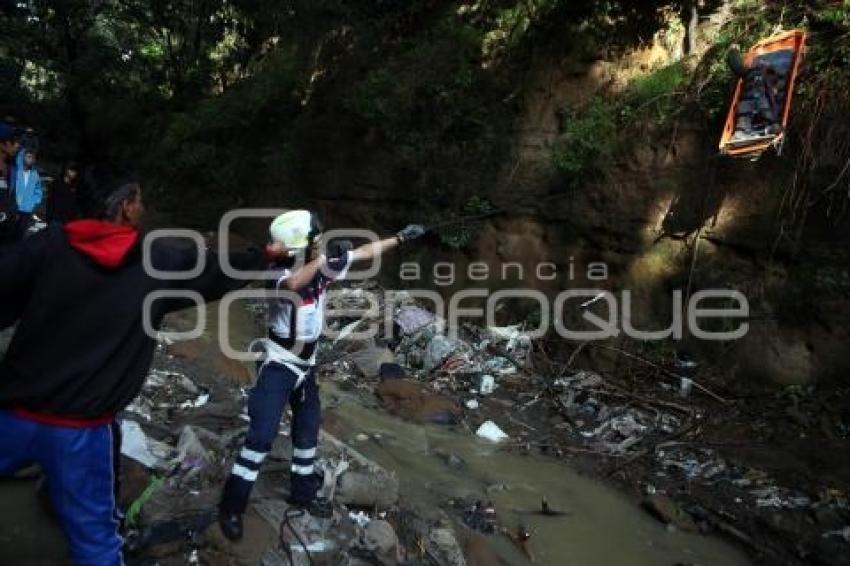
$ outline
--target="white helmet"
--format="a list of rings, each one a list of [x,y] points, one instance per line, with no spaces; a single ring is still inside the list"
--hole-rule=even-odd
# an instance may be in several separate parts
[[[310,246],[321,231],[321,226],[316,215],[308,210],[293,210],[280,215],[273,220],[270,226],[270,234],[273,241],[284,244],[289,250],[301,250]]]

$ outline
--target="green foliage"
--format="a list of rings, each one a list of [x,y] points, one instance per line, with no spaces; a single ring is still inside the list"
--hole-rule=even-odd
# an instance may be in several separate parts
[[[683,93],[683,89],[688,79],[687,70],[682,62],[675,63],[662,67],[636,79],[629,85],[624,95],[621,117],[627,120],[648,116],[655,120],[659,125],[663,125],[675,112],[679,107],[679,98]]]
[[[463,209],[466,216],[474,216],[490,214],[496,210],[489,199],[483,198],[477,195],[473,195],[465,202]]]
[[[606,160],[612,156],[615,146],[615,137],[617,130],[616,108],[611,102],[597,95],[586,108],[566,108],[563,112],[565,139],[553,149],[553,159],[557,168],[569,177],[571,183],[575,184],[579,182],[587,175],[596,173]]]
[[[157,177],[179,182],[184,186],[203,187],[233,196],[257,183],[262,169],[262,153],[254,141],[271,128],[294,106],[292,96],[297,76],[295,60],[291,52],[279,50],[264,61],[255,76],[242,82],[218,97],[206,99],[191,109],[167,115],[163,124],[152,128],[158,137],[155,149],[147,157],[149,170],[156,172]]]
[[[473,232],[468,225],[456,225],[438,230],[439,240],[445,245],[453,249],[462,249],[469,245],[473,238]]]
[[[562,111],[564,138],[552,149],[552,157],[556,166],[567,178],[569,183],[574,186],[590,177],[600,174],[616,152],[624,132],[634,128],[636,123],[652,122],[657,126],[666,126],[680,106],[688,76],[684,64],[678,62],[657,69],[632,81],[621,95],[608,97],[596,96],[584,107],[567,107]]]
[[[393,98],[395,86],[398,80],[387,68],[378,68],[368,73],[364,80],[357,83],[354,88],[352,105],[355,112],[367,120],[374,123],[380,123],[392,117],[397,110],[393,106]]]
[[[489,199],[476,195],[471,195],[462,206],[462,214],[458,215],[453,213],[443,214],[433,220],[438,224],[452,223],[437,228],[436,232],[444,245],[454,249],[462,249],[469,245],[477,234],[476,223],[489,215],[494,214],[497,210]]]
[[[364,77],[355,83],[348,105],[352,111],[373,125],[379,127],[392,139],[404,138],[411,131],[430,131],[436,134],[455,127],[460,123],[471,125],[486,119],[479,108],[472,104],[480,76],[475,64],[479,57],[481,33],[473,27],[459,21],[453,14],[449,14],[424,36],[398,46],[387,59],[378,59],[379,65],[368,70]]]

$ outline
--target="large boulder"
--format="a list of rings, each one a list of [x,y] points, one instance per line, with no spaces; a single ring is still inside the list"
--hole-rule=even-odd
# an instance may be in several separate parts
[[[423,423],[428,422],[442,424],[455,423],[463,411],[454,402],[431,391],[419,383],[404,379],[393,379],[381,382],[376,389],[376,393],[381,400],[387,411],[394,415],[407,420]]]

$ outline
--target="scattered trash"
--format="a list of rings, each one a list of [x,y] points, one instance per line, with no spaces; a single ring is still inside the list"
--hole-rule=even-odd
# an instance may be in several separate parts
[[[185,401],[178,406],[182,409],[193,408],[197,408],[202,406],[206,404],[209,400],[210,396],[207,392],[199,395],[196,399],[192,400]]]
[[[364,511],[360,511],[356,512],[352,511],[349,514],[349,518],[356,524],[360,527],[366,526],[372,519]]]
[[[843,529],[831,531],[827,532],[822,535],[824,538],[835,537],[840,537],[844,539],[844,541],[850,543],[850,526],[848,526]]]
[[[436,335],[429,343],[424,356],[423,364],[426,371],[433,371],[441,366],[446,359],[454,352],[458,349],[459,345],[455,342],[441,335]]]
[[[756,503],[757,507],[770,507],[792,509],[808,508],[811,504],[811,499],[805,495],[797,494],[777,486],[769,486],[749,491],[756,498]]]
[[[679,447],[674,447],[667,449],[656,450],[656,456],[666,469],[674,469],[679,470],[687,481],[703,480],[708,481],[723,477],[724,473],[728,470],[726,462],[717,456],[714,451],[706,449],[689,450]]]
[[[426,326],[434,321],[434,315],[431,313],[417,306],[405,306],[400,309],[396,315],[395,320],[402,332],[409,335]]]
[[[500,442],[509,439],[509,436],[505,433],[494,423],[488,420],[481,425],[476,431],[476,435],[492,442]]]
[[[464,525],[473,530],[490,535],[495,534],[500,527],[495,508],[491,502],[485,503],[479,500],[470,503],[458,502],[463,509],[462,518]]]
[[[481,395],[489,395],[493,393],[496,387],[495,378],[491,375],[485,374],[480,376],[478,390]]]
[[[200,439],[198,434],[202,434],[209,439],[213,434],[206,431],[202,433],[197,429],[191,426],[184,426],[178,440],[177,451],[177,455],[174,459],[175,462],[179,462],[182,469],[187,470],[197,468],[202,468],[213,462],[213,458]]]
[[[688,397],[692,389],[693,383],[692,379],[683,376],[680,380],[680,385],[679,396],[684,399]]]
[[[479,402],[475,399],[470,399],[465,402],[466,409],[467,408],[471,410],[475,410],[479,408]]]
[[[139,424],[133,420],[123,419],[121,423],[121,453],[151,469],[167,469],[166,460],[170,457],[172,450],[170,446],[147,437]]]
[[[163,481],[160,477],[152,476],[148,485],[142,493],[132,502],[127,511],[126,516],[126,522],[129,527],[133,527],[138,524],[138,520],[140,516],[142,508],[153,495],[156,490],[160,487]]]

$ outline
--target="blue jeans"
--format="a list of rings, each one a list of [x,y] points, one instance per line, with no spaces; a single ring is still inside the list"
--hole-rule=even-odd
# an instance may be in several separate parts
[[[113,431],[109,424],[80,428],[44,424],[28,420],[7,411],[0,411],[0,474],[7,475],[34,463],[41,465],[46,476],[49,495],[69,542],[73,563],[78,566],[110,566],[122,564],[121,550],[122,540],[118,533],[114,489]]]
[[[321,409],[314,369],[310,369],[302,384],[296,389],[297,376],[285,366],[272,362],[261,366],[256,385],[251,391],[248,401],[250,424],[244,446],[237,455],[230,475],[223,490],[220,506],[221,510],[228,513],[244,513],[254,484],[258,476],[260,468],[279,432],[281,416],[288,401],[292,409],[291,437],[293,444],[293,455],[290,470],[291,484],[290,503],[305,504],[315,499],[317,488],[314,467],[321,421]]]

